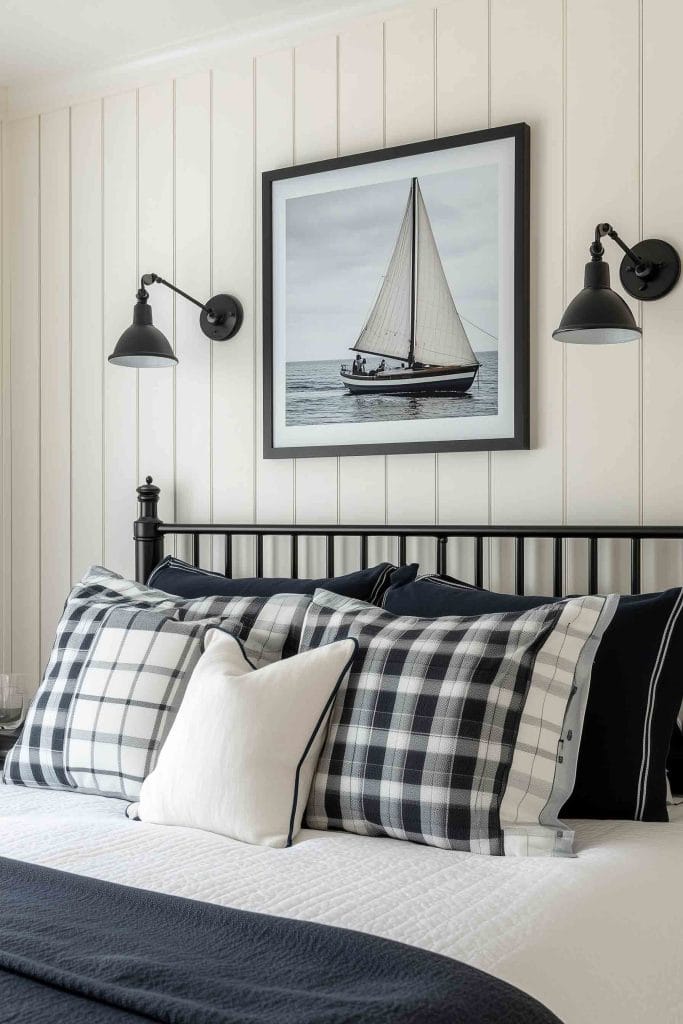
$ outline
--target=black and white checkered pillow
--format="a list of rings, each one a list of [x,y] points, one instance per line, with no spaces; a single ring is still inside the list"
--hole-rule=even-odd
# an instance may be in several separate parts
[[[570,854],[572,834],[556,817],[573,777],[592,662],[600,639],[616,605],[616,598],[583,597],[523,612],[431,619],[397,616],[363,603],[318,590],[305,618],[300,651],[353,636],[360,645],[346,687],[337,698],[309,800],[306,819],[308,827],[396,837],[445,848],[491,854]]]
[[[117,763],[109,795],[131,796],[140,772],[130,753],[136,742],[146,746],[152,760],[168,728],[167,711],[172,715],[182,696],[186,674],[191,668],[198,643],[207,627],[218,624],[240,638],[248,658],[259,667],[296,653],[305,611],[311,599],[304,595],[279,595],[268,598],[249,597],[180,599],[122,578],[99,566],[89,571],[68,597],[44,677],[28,712],[21,737],[5,761],[4,782],[64,789],[84,788],[93,791],[106,792],[105,773],[112,770],[111,756],[126,758]],[[151,714],[131,716],[112,717],[114,706],[128,686],[145,688],[152,674],[162,672],[167,695],[154,691]],[[99,705],[99,721],[88,715],[85,705]],[[121,643],[121,659],[114,658],[113,647]],[[135,689],[131,689],[125,699],[129,704]]]
[[[205,622],[180,622],[155,611],[115,607],[107,613],[81,670],[70,704],[64,735],[64,769],[74,787],[82,791],[132,800],[138,799],[142,782],[155,766],[158,755],[182,700],[191,674],[202,652],[201,641],[206,628]]]

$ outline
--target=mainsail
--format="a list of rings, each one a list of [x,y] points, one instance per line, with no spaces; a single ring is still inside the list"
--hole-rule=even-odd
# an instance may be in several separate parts
[[[408,201],[392,256],[382,286],[366,323],[353,349],[361,352],[431,365],[479,365],[469,341],[451,294],[419,185],[416,179],[412,183]]]
[[[412,195],[411,191],[390,262],[378,295],[367,321],[353,350],[404,360],[408,360],[412,325],[411,295],[413,234],[412,219]]]

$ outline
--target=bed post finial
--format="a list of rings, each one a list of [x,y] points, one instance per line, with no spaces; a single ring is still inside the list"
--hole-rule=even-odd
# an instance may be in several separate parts
[[[158,528],[162,521],[158,515],[158,507],[160,488],[153,484],[152,476],[147,476],[145,484],[140,485],[137,489],[139,508],[139,515],[134,525],[136,580],[140,583],[146,583],[151,573],[163,558],[163,537]]]

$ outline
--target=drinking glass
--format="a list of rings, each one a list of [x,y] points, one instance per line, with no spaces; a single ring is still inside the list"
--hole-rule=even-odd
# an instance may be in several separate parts
[[[23,722],[25,712],[27,676],[10,673],[0,673],[0,730],[17,730]]]

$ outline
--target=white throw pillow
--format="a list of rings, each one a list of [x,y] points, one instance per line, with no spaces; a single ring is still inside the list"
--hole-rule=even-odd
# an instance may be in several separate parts
[[[334,699],[348,672],[358,645],[352,638],[322,646],[258,669],[249,662],[239,641],[218,627],[206,631],[203,652],[187,685],[186,693],[153,772],[143,782],[138,803],[128,808],[128,815],[152,823],[187,826],[222,834],[245,842],[276,847],[288,847],[299,830]]]

